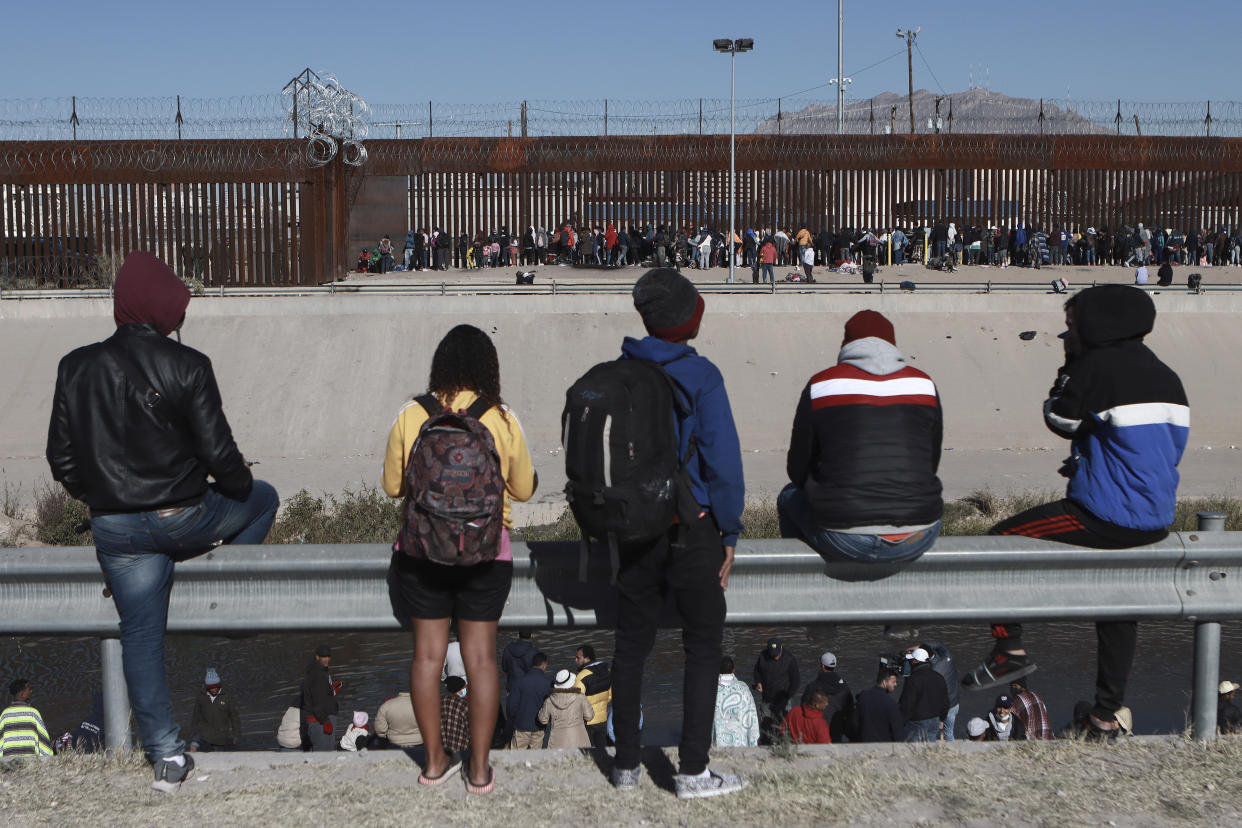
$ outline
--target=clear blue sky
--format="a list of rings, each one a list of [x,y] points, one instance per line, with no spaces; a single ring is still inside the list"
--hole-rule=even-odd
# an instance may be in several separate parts
[[[789,97],[824,83],[836,73],[836,4],[831,0],[792,0],[771,4],[746,0],[709,0],[705,2],[533,3],[493,0],[342,3],[278,0],[210,2],[13,2],[6,11],[1,98],[189,96],[216,97],[275,93],[303,67],[329,71],[371,103],[442,102],[728,97],[728,58],[711,51],[714,37],[754,37],[756,51],[737,57],[738,98]],[[914,59],[915,88],[965,90],[972,63],[977,86],[989,67],[991,89],[1018,96],[1074,99],[1181,100],[1242,100],[1236,58],[1242,23],[1242,0],[1200,0],[1177,4],[1140,0],[1070,0],[939,2],[845,0],[845,72],[856,74],[850,98],[906,89],[904,45],[894,35],[896,28],[922,26]],[[796,96],[832,99],[831,86]],[[901,50],[903,54],[860,72]]]

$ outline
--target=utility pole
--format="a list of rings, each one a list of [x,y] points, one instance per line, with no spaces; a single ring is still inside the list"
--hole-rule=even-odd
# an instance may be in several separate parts
[[[912,135],[915,131],[913,96],[912,63],[912,51],[916,37],[921,30],[921,26],[911,30],[897,29],[896,36],[900,39],[905,39],[907,47],[908,61],[909,118],[909,127]]]
[[[851,78],[846,78],[843,74],[843,0],[838,0],[838,48],[837,73],[836,77],[830,80],[830,84],[835,84],[837,88],[837,134],[844,134],[844,111],[845,85],[853,82]]]

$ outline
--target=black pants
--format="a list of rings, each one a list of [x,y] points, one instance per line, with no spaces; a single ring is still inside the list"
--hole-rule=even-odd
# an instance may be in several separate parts
[[[639,720],[644,661],[653,648],[657,628],[670,592],[681,620],[685,664],[682,735],[679,747],[680,773],[699,774],[706,770],[721,659],[726,601],[718,578],[724,555],[718,530],[709,515],[685,528],[685,548],[672,548],[679,534],[676,526],[666,536],[647,546],[622,548],[617,583],[619,594],[613,672],[613,710],[617,768],[630,769],[639,766],[641,746]]]
[[[1013,535],[1039,538],[1098,549],[1123,549],[1158,542],[1167,536],[1166,530],[1144,531],[1125,528],[1100,520],[1072,501],[1066,499],[1035,507],[995,525],[989,532],[993,535]],[[1092,712],[1099,718],[1109,720],[1124,703],[1124,696],[1134,657],[1137,635],[1137,623],[1133,621],[1097,622],[1097,672],[1095,705]],[[1022,624],[993,624],[992,631],[998,650],[1022,650]]]
[[[607,731],[607,722],[600,723],[586,726],[587,733],[592,747],[600,748],[604,748],[608,746],[609,742]]]

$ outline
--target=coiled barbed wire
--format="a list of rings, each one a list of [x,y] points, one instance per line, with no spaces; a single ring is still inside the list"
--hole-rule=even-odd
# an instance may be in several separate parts
[[[307,136],[305,157],[310,166],[325,166],[341,153],[343,163],[352,166],[360,166],[366,162],[367,152],[362,142],[370,133],[370,107],[363,98],[343,86],[334,76],[327,74],[320,75],[308,71],[285,87],[281,96],[281,102],[287,117],[286,123],[296,136],[300,131]]]
[[[328,75],[279,95],[214,98],[90,98],[0,99],[0,140],[111,140],[305,137],[315,133],[363,141],[381,134],[384,138],[726,134],[730,128],[728,98],[656,100],[535,100],[487,103],[415,102],[371,105]],[[1014,98],[978,88],[950,95],[915,94],[915,133],[1038,134],[1097,134],[1242,137],[1242,101],[1202,101],[1154,102]],[[835,100],[803,97],[737,99],[733,129],[739,134],[831,134],[838,131]],[[906,96],[887,93],[869,99],[847,99],[842,118],[845,134],[909,133],[909,104]]]

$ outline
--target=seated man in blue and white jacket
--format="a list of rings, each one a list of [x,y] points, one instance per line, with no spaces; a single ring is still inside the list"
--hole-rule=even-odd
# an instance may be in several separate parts
[[[796,410],[786,465],[791,483],[780,493],[777,504],[782,536],[800,538],[827,559],[874,563],[896,563],[914,560],[931,547],[939,533],[943,509],[942,488],[937,473],[942,441],[942,416],[937,388],[928,375],[909,365],[895,344],[893,324],[877,311],[863,310],[848,319],[837,365],[815,374],[803,390]]]
[[[1069,481],[1065,499],[1033,508],[993,526],[991,534],[1028,536],[1099,549],[1121,549],[1164,540],[1174,517],[1179,473],[1177,468],[1188,441],[1190,412],[1181,379],[1142,342],[1153,327],[1157,310],[1145,290],[1112,283],[1083,290],[1066,302],[1065,360],[1043,409],[1046,425],[1056,434],[1071,440],[1071,455],[1060,471]],[[1136,644],[1136,623],[1132,621],[1097,622],[1099,662],[1091,729],[1094,735],[1109,735],[1118,729],[1115,712],[1121,708]],[[1036,667],[1022,645],[1020,624],[993,624],[995,647],[987,662],[967,675],[962,684],[975,690],[997,685],[1033,671]]]

